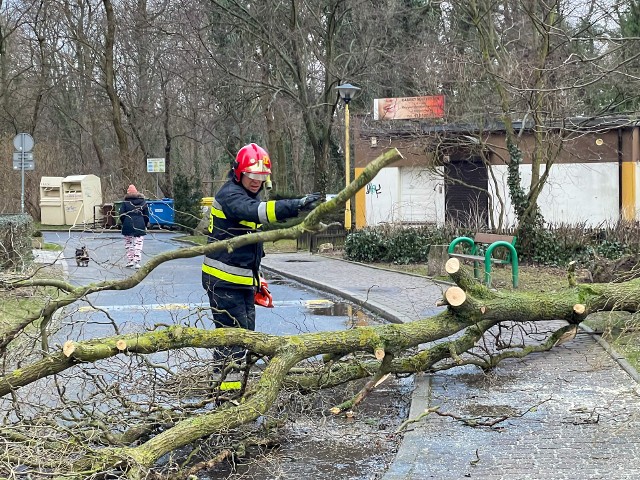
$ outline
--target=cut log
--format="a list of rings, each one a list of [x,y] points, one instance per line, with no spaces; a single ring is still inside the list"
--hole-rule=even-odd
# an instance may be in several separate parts
[[[445,265],[445,269],[455,284],[471,295],[479,295],[484,296],[488,290],[487,287],[474,278],[472,272],[468,269],[462,268],[462,264],[458,258],[453,257],[448,260]]]
[[[582,304],[575,304],[573,308],[574,313],[573,318],[569,320],[570,323],[577,325],[584,321],[590,312],[587,310],[586,305]]]
[[[461,264],[459,260],[456,258],[450,258],[445,264],[445,270],[448,274],[452,274],[457,273],[460,269]]]
[[[576,314],[580,315],[584,314],[586,310],[586,306],[583,304],[577,304],[575,305],[574,305],[573,309]]]
[[[467,297],[465,292],[462,288],[458,287],[451,287],[445,291],[445,298],[449,305],[456,307],[461,305],[465,302]]]
[[[70,340],[69,340],[64,343],[63,348],[63,353],[66,357],[70,357],[73,353],[74,352],[76,347],[74,342]]]

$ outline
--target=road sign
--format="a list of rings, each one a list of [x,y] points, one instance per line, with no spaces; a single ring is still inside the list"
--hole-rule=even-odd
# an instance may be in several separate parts
[[[34,170],[34,162],[33,153],[29,152],[13,152],[13,170]]]
[[[165,173],[165,158],[147,158],[147,173]]]
[[[13,142],[15,149],[19,152],[30,152],[34,145],[34,141],[32,136],[26,133],[19,133],[14,137]]]

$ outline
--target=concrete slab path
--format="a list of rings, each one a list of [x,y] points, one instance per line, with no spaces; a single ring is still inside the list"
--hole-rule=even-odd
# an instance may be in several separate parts
[[[507,361],[488,374],[476,368],[462,367],[435,374],[416,374],[410,417],[415,418],[428,408],[438,406],[441,415],[431,414],[409,426],[395,460],[385,475],[383,480],[454,479],[474,478],[491,480],[504,479],[628,480],[640,478],[640,388],[628,366],[611,355],[596,336],[582,330],[574,340],[545,353],[531,355],[524,359]],[[435,305],[445,287],[427,278],[379,269],[318,255],[297,253],[267,255],[262,262],[265,269],[356,302],[394,322],[412,321],[441,311]],[[486,422],[498,422],[491,426],[469,426],[473,419]]]

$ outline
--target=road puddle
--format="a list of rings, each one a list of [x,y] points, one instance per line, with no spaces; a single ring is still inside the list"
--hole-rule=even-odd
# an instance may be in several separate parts
[[[379,325],[386,322],[379,317],[361,308],[354,304],[325,292],[320,293],[308,287],[275,274],[271,273],[265,273],[264,277],[268,282],[270,286],[275,285],[280,285],[299,290],[314,291],[321,298],[305,299],[300,302],[308,314],[315,316],[323,317],[346,318],[346,327],[350,328],[358,326],[372,326]]]
[[[329,300],[323,300],[321,301],[317,301],[307,302],[306,307],[315,315],[323,316],[348,317],[349,320],[352,327],[357,326],[368,326],[378,324],[381,322],[375,320],[370,314],[350,303],[340,301],[336,302]]]

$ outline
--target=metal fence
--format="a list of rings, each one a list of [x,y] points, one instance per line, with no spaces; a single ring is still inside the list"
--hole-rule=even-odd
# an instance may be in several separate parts
[[[343,226],[337,226],[333,227],[329,227],[324,231],[317,233],[304,233],[297,238],[297,251],[304,250],[314,253],[318,252],[319,246],[327,243],[331,243],[334,249],[342,249],[344,246],[347,233]]]

